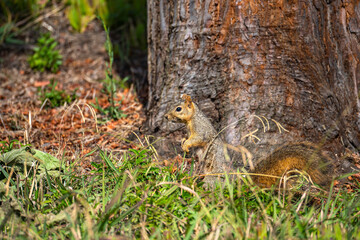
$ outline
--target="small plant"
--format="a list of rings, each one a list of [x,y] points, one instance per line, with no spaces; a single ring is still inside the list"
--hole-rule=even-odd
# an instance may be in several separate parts
[[[25,146],[21,144],[18,140],[14,139],[10,141],[0,141],[0,154],[3,154],[8,152],[16,148],[19,148]],[[15,146],[17,143],[18,147],[15,147]]]
[[[101,114],[106,115],[108,119],[114,119],[116,120],[127,116],[116,106],[121,104],[121,101],[115,101],[115,95],[117,87],[118,84],[120,87],[124,87],[126,82],[129,78],[125,78],[117,82],[112,73],[113,55],[113,49],[112,44],[110,40],[109,32],[104,21],[103,22],[104,28],[106,32],[107,39],[106,40],[106,47],[109,57],[109,62],[106,71],[106,78],[103,85],[104,91],[108,96],[109,107],[105,108],[103,108],[99,105],[98,100],[97,98],[96,101],[96,105],[92,104],[92,106],[98,110]]]
[[[57,49],[56,51],[55,48],[57,46],[57,42],[51,37],[49,33],[47,33],[43,35],[38,39],[37,47],[34,48],[34,53],[28,60],[29,63],[31,68],[42,72],[46,70],[50,70],[52,72],[57,72],[59,68],[59,67],[62,63],[62,57]]]
[[[57,81],[54,81],[54,79],[51,79],[50,83],[47,88],[46,88],[42,91],[40,91],[40,98],[43,103],[47,98],[50,102],[52,107],[58,107],[63,105],[66,103],[70,103],[76,99],[76,96],[75,91],[70,95],[65,92],[66,91],[60,90],[56,90]]]
[[[72,27],[77,31],[81,33],[84,32],[87,26],[96,16],[96,11],[98,7],[99,3],[99,1],[97,0],[93,1],[85,0],[70,0],[69,3],[70,5],[66,11],[67,16]]]
[[[48,1],[46,0],[2,0],[0,3],[0,44],[6,43],[13,44],[24,44],[25,42],[19,38],[20,33],[21,34],[28,24],[33,24],[36,18],[39,14],[41,10],[45,7]]]
[[[24,42],[14,37],[15,33],[15,27],[14,23],[10,22],[9,23],[5,23],[0,26],[0,44],[4,43],[19,44],[23,44]]]

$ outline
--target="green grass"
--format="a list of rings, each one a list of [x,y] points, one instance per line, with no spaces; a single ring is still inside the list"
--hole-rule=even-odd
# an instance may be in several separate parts
[[[43,89],[39,88],[38,93],[40,97],[41,102],[43,102],[43,103],[48,100],[52,108],[63,106],[65,103],[69,104],[75,100],[76,98],[76,90],[74,91],[70,94],[67,93],[63,90],[57,90],[56,87],[58,82],[53,79],[50,79],[50,84]]]
[[[16,149],[26,146],[26,145],[21,144],[18,140],[14,139],[9,141],[0,141],[0,155],[8,152],[14,149]]]
[[[96,104],[90,104],[100,112],[103,117],[101,122],[105,122],[108,120],[113,119],[117,120],[127,116],[119,107],[121,105],[121,101],[115,101],[115,97],[118,87],[125,88],[128,78],[120,79],[116,79],[113,74],[113,70],[112,66],[113,66],[114,55],[113,46],[109,35],[109,31],[104,21],[102,21],[106,36],[105,48],[106,48],[109,57],[109,61],[107,64],[107,68],[105,72],[106,77],[103,81],[103,92],[108,96],[108,100],[109,106],[105,108],[101,107],[96,97]]]
[[[18,35],[25,29],[27,24],[32,21],[38,16],[40,12],[46,5],[48,1],[34,0],[2,0],[0,3],[0,45],[4,43],[17,44],[22,44],[25,42],[18,38]]]
[[[161,167],[156,164],[154,152],[149,148],[143,148],[138,150],[132,149],[122,155],[114,155],[99,150],[92,152],[101,158],[100,162],[91,164],[96,168],[90,174],[80,175],[73,173],[73,165],[67,166],[65,171],[58,177],[47,176],[42,179],[35,179],[31,171],[26,179],[18,179],[12,174],[13,183],[0,182],[0,196],[1,200],[0,219],[1,237],[7,239],[98,239],[109,236],[120,236],[136,239],[262,239],[360,239],[360,211],[359,190],[351,193],[344,192],[323,194],[319,193],[315,195],[307,192],[295,194],[291,193],[280,194],[271,190],[262,190],[256,187],[242,182],[227,181],[215,189],[208,190],[188,176],[186,172],[180,171],[173,172],[170,167]],[[7,193],[6,184],[10,185]]]

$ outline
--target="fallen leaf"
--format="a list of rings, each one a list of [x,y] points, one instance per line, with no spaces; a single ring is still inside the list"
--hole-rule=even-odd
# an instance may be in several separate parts
[[[35,81],[34,86],[35,87],[42,87],[47,85],[50,84],[50,81]]]

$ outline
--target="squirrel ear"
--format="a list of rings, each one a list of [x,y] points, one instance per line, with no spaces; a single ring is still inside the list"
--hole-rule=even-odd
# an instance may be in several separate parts
[[[188,103],[187,104],[192,102],[192,100],[190,96],[186,94],[183,94],[181,98],[186,102],[184,103]]]

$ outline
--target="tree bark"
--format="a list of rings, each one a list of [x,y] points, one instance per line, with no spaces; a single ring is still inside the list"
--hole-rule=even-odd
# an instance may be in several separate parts
[[[260,153],[269,152],[269,147],[286,142],[304,140],[323,143],[335,153],[339,153],[343,146],[359,151],[360,147],[360,107],[359,96],[360,74],[360,4],[358,0],[292,0],[288,1],[274,0],[156,0],[148,1],[148,58],[149,78],[148,125],[152,131],[168,132],[178,127],[164,120],[164,115],[171,104],[179,99],[181,94],[186,93],[196,100],[199,106],[212,121],[219,130],[234,122],[239,121],[235,126],[227,128],[223,133],[226,142],[236,145],[241,144]],[[244,137],[257,129],[255,135],[260,139]],[[279,131],[275,121],[281,124],[288,132]],[[271,130],[267,129],[267,122],[261,116],[267,117]],[[267,130],[265,133],[263,122]]]

